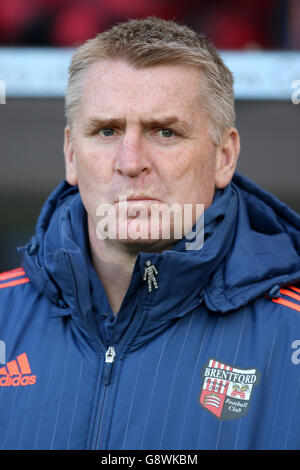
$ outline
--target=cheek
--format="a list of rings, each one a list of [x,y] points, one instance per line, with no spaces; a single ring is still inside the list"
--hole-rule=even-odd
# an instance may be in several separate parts
[[[101,155],[89,146],[85,145],[84,150],[80,147],[77,148],[76,159],[76,169],[79,191],[85,208],[91,219],[97,221],[96,214],[99,204],[106,201],[106,194],[111,178],[111,159],[106,155]]]
[[[110,156],[102,151],[101,153],[91,145],[85,144],[79,147],[76,162],[76,169],[79,183],[85,184],[90,186],[100,181],[104,182],[109,179],[112,172],[112,160]]]
[[[179,202],[184,202],[189,203],[196,202],[208,205],[213,197],[215,185],[215,156],[213,151],[204,153],[194,151],[190,153],[184,152],[179,152],[169,161],[168,165],[164,165],[164,177],[169,194]]]
[[[215,157],[214,152],[210,151],[204,153],[196,150],[192,151],[185,151],[184,149],[170,156],[164,165],[161,163],[165,160],[162,157],[159,161],[159,169],[164,172],[173,183],[179,184],[181,182],[191,182],[196,179],[199,180],[211,179],[215,171]]]

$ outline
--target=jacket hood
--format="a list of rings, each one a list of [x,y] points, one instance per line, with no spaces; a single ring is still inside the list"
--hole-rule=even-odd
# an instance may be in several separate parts
[[[140,253],[136,262],[128,295],[133,295],[136,290],[145,285],[142,281],[146,260],[150,260],[158,269],[159,288],[150,295],[153,308],[157,308],[157,315],[176,315],[180,316],[193,305],[198,305],[203,298],[209,310],[225,313],[236,309],[252,300],[281,286],[300,280],[300,217],[287,206],[271,194],[263,190],[247,178],[236,172],[232,181],[224,190],[218,190],[211,206],[204,213],[205,231],[204,244],[201,249],[185,249],[186,238],[181,240],[171,250],[167,250],[162,253]],[[23,265],[31,281],[42,295],[46,296],[57,308],[76,306],[82,312],[91,310],[93,301],[91,291],[91,266],[87,233],[87,217],[77,187],[73,187],[64,181],[53,192],[44,204],[37,222],[35,234],[27,245],[23,247],[24,253]],[[103,286],[99,280],[98,290],[104,299],[105,296]]]
[[[210,309],[223,312],[238,308],[259,296],[265,294],[277,297],[280,287],[300,280],[300,217],[285,204],[278,200],[275,196],[261,188],[247,178],[236,172],[231,184],[237,197],[237,214],[234,239],[221,267],[214,274],[205,292],[206,301]]]

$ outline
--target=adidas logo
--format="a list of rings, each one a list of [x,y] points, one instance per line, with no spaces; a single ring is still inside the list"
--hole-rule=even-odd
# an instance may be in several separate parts
[[[4,366],[0,368],[0,387],[7,386],[7,387],[12,386],[21,386],[32,385],[36,383],[36,376],[32,374],[27,355],[28,354],[24,353],[17,356],[17,359],[9,362]]]

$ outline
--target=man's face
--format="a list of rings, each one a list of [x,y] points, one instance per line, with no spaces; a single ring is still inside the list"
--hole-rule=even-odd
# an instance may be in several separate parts
[[[66,178],[70,184],[78,184],[82,199],[88,214],[89,224],[95,228],[99,220],[97,209],[100,204],[112,204],[118,213],[121,206],[119,197],[127,197],[127,207],[140,216],[141,233],[145,224],[149,222],[151,204],[193,204],[203,204],[205,209],[211,204],[218,181],[218,171],[222,157],[220,149],[213,143],[209,134],[209,124],[207,114],[201,106],[199,90],[201,79],[199,72],[193,67],[177,65],[161,65],[137,70],[123,61],[107,61],[98,62],[90,67],[84,77],[81,107],[76,118],[71,140],[68,127],[65,134]],[[133,243],[130,238],[124,243]],[[130,216],[128,224],[135,218]]]

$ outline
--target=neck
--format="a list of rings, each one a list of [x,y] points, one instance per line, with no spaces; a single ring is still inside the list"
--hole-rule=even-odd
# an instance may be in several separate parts
[[[128,289],[136,260],[140,251],[159,252],[171,247],[162,247],[159,243],[155,243],[144,246],[138,244],[124,243],[117,240],[107,239],[99,239],[96,235],[96,229],[92,220],[88,217],[88,228],[90,245],[92,262],[94,268],[103,285],[113,312],[115,316],[120,308],[124,297]]]

